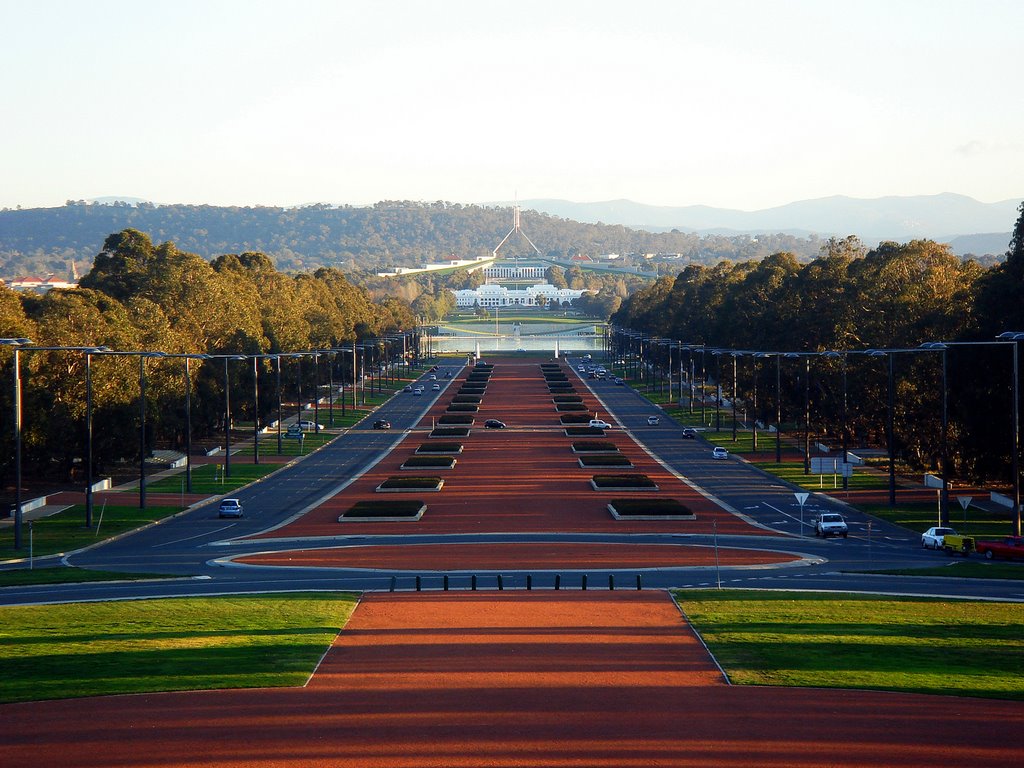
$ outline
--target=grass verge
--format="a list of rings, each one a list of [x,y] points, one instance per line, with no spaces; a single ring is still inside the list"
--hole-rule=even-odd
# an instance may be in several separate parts
[[[955,560],[943,565],[918,568],[910,568],[870,571],[868,572],[891,575],[921,576],[1019,580],[1024,580],[1024,565],[1012,563],[996,563]]]
[[[345,593],[174,599],[11,607],[0,608],[4,639],[0,646],[0,702],[8,702],[161,691],[293,686],[302,685],[355,607],[356,596]]]
[[[246,463],[233,456],[230,477],[223,477],[223,464],[205,464],[194,467],[192,471],[192,492],[200,494],[219,495],[228,493],[263,477],[282,467],[280,463],[266,463],[258,464]],[[185,479],[184,471],[147,484],[146,488],[148,493],[183,493]]]
[[[1024,700],[1024,615],[1019,604],[873,596],[841,596],[807,593],[681,590],[674,595],[734,684],[874,689],[907,692]]]
[[[0,587],[35,585],[80,583],[98,581],[114,581],[175,578],[179,577],[160,574],[126,573],[83,569],[72,567],[42,568],[7,570],[0,571]]]
[[[118,506],[108,505],[95,505],[92,529],[84,526],[85,505],[74,505],[56,514],[32,521],[32,549],[34,556],[38,557],[77,550],[124,532],[135,529],[179,512],[179,507],[149,507],[144,511],[133,505]],[[0,543],[0,559],[29,557],[29,532],[26,524],[23,529],[23,548],[16,551],[13,546],[13,533],[5,531]]]

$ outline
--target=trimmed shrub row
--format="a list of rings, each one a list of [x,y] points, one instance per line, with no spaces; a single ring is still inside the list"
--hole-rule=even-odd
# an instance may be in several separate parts
[[[580,466],[584,468],[593,467],[593,468],[606,467],[631,468],[634,466],[629,458],[619,455],[588,455],[580,456],[578,460]]]
[[[447,454],[461,454],[463,451],[463,445],[460,443],[426,443],[421,445],[416,449],[415,453],[420,454],[436,455]]]
[[[590,417],[589,413],[570,413],[560,415],[560,422],[563,424],[572,424],[577,425],[589,423]],[[603,430],[599,430],[598,433],[603,435]]]
[[[429,433],[428,437],[435,438],[469,437],[471,429],[462,427],[436,427]]]
[[[552,399],[555,404],[564,403],[582,403],[583,400],[582,396],[575,394],[559,394],[553,396]]]
[[[608,503],[608,508],[615,519],[696,519],[696,515],[689,507],[674,499],[613,499]]]
[[[619,449],[614,443],[607,441],[579,441],[572,444],[572,448],[575,453],[618,453]]]
[[[475,413],[479,410],[479,405],[460,403],[455,403],[448,406],[448,412]]]
[[[422,469],[426,468],[439,469],[450,469],[454,467],[457,461],[454,457],[448,456],[409,456],[403,463],[400,468],[403,469]]]
[[[475,420],[472,415],[454,414],[444,414],[438,418],[437,425],[450,426],[456,425],[467,426],[472,426]]]
[[[338,517],[339,522],[368,519],[385,521],[392,520],[419,520],[426,510],[426,504],[421,500],[390,501],[359,501]]]
[[[596,428],[575,426],[567,426],[564,431],[566,436],[573,437],[602,436],[604,435],[604,430]]]
[[[561,412],[578,412],[582,411],[585,412],[589,410],[586,405],[582,403],[558,403],[556,406],[556,411]]]
[[[439,491],[443,486],[444,481],[439,477],[417,477],[393,476],[388,478],[375,489],[379,492],[432,491]]]
[[[631,490],[658,490],[656,483],[644,474],[634,474],[608,475],[594,475],[591,481],[592,487],[596,490],[608,490],[612,489]]]

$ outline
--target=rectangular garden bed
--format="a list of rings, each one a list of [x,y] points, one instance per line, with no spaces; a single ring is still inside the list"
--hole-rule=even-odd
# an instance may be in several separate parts
[[[441,438],[468,437],[471,429],[462,427],[435,427],[427,436],[431,438]]]
[[[415,452],[416,454],[431,455],[444,455],[461,454],[464,446],[460,443],[426,443],[419,446]]]
[[[479,405],[460,403],[455,403],[448,406],[447,411],[450,413],[476,413],[479,409]]]
[[[401,470],[422,470],[426,469],[437,470],[452,469],[456,465],[457,461],[453,456],[435,456],[415,455],[407,458],[400,467]]]
[[[604,467],[620,469],[633,468],[634,466],[629,458],[619,455],[612,455],[604,454],[602,455],[585,455],[578,458],[579,466],[585,468],[600,468]]]
[[[604,436],[604,430],[587,426],[567,426],[564,431],[566,436],[573,437]]]
[[[475,420],[472,415],[464,414],[444,414],[438,418],[437,423],[440,426],[472,426]]]
[[[575,425],[588,425],[591,418],[589,413],[570,413],[568,414],[563,414],[559,417],[562,424],[566,425],[570,424]],[[603,434],[602,430],[599,434]]]
[[[355,522],[359,521],[390,522],[415,521],[421,519],[427,508],[425,503],[421,500],[399,500],[377,501],[359,501],[338,517],[338,522]]]
[[[689,507],[674,499],[614,499],[606,506],[615,519],[644,520],[696,520],[696,515]]]
[[[607,441],[579,441],[572,444],[573,452],[579,454],[615,454],[619,453],[619,449],[614,443]]]
[[[582,403],[583,399],[581,395],[575,394],[560,394],[558,395],[553,395],[552,399],[555,404],[566,403]]]
[[[655,491],[660,490],[656,483],[644,474],[634,473],[635,474],[593,475],[591,482],[592,489],[600,491]]]
[[[588,412],[588,407],[582,403],[556,403],[556,411],[561,412]]]
[[[457,394],[452,398],[452,403],[458,403],[479,404],[483,398],[477,394]]]
[[[375,491],[379,493],[431,492],[436,492],[442,489],[445,480],[439,477],[410,477],[392,476],[376,487]]]

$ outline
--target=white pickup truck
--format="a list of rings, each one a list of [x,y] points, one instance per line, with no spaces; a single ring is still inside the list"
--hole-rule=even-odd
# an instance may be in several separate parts
[[[848,535],[848,527],[842,515],[837,513],[825,513],[812,521],[816,536],[828,537],[831,536],[841,536],[845,539]]]

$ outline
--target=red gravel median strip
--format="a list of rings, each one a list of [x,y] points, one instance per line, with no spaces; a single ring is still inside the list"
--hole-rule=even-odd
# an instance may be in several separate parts
[[[237,558],[235,562],[257,565],[278,565],[391,570],[463,571],[539,570],[634,569],[668,567],[707,567],[716,565],[716,551],[711,547],[665,545],[586,543],[454,543],[381,546],[358,546],[337,548],[282,551]],[[717,562],[724,566],[780,563],[800,560],[797,556],[767,551],[718,548]]]

